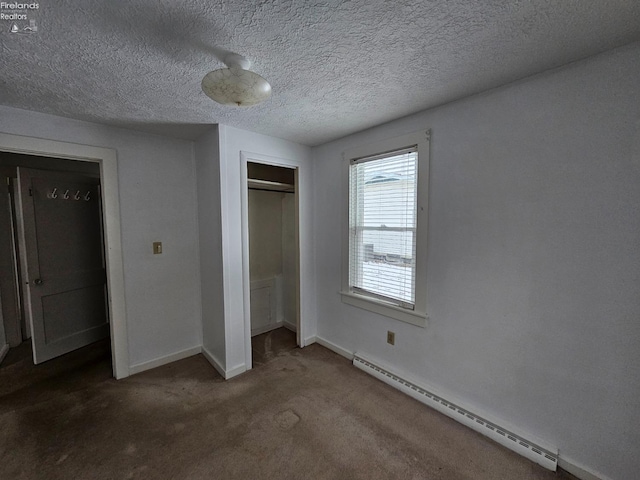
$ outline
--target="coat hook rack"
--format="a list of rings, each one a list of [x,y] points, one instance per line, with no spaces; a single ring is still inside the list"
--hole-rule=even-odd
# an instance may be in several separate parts
[[[76,200],[80,200],[81,196],[80,194],[80,190],[79,190],[75,193],[74,198]]]
[[[50,198],[54,199],[58,197],[57,190],[57,188],[53,188],[53,189],[50,195]]]
[[[84,196],[84,200],[87,201],[91,200],[90,199],[90,193],[92,192],[88,191]]]
[[[69,195],[69,190],[67,189],[63,195],[63,199],[65,199],[65,200],[70,198]]]

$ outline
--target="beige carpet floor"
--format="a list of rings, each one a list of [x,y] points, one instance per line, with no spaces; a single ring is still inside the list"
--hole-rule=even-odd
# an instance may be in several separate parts
[[[291,333],[281,329],[254,338],[254,370],[225,382],[200,354],[117,382],[111,378],[108,343],[98,343],[39,366],[31,365],[29,345],[13,349],[0,367],[0,479],[22,480],[181,479],[315,479],[544,480],[575,478],[565,473],[551,473],[354,368],[347,360],[316,344],[299,350]]]

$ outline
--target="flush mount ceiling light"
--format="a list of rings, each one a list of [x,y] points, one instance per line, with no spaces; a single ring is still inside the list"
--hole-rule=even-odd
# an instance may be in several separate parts
[[[229,54],[223,59],[228,68],[220,69],[207,73],[203,79],[201,84],[203,92],[213,100],[223,105],[244,106],[250,106],[255,105],[269,98],[271,91],[271,86],[264,78],[248,69],[251,64],[249,60],[237,54]]]

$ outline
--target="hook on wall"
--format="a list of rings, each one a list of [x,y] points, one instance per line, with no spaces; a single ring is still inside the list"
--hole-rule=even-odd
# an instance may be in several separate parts
[[[61,194],[58,193],[58,187],[54,187],[46,196],[51,199],[61,198],[66,200],[72,198],[77,201],[79,200],[90,201],[91,199],[91,190],[88,190],[84,195],[81,190],[76,190],[75,194],[70,194],[71,189],[67,189]]]

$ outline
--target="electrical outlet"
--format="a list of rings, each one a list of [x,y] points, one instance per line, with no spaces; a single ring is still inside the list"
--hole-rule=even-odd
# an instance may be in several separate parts
[[[387,343],[391,345],[394,345],[395,343],[395,333],[391,331],[388,331],[387,334]]]

